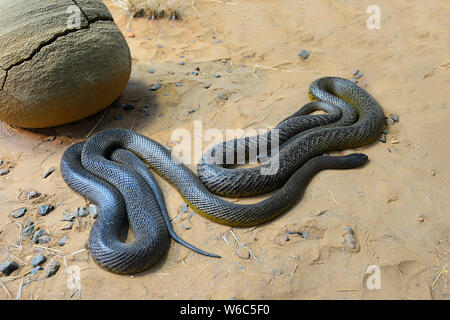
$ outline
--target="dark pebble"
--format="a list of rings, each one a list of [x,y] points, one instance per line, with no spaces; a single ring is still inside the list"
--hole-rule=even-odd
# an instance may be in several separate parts
[[[222,42],[219,40],[214,43],[216,44],[220,44]]]
[[[161,88],[163,86],[159,83],[157,83],[153,85],[150,89],[150,90],[155,91]]]
[[[380,142],[385,143],[386,143],[387,139],[386,141],[386,137],[385,134],[382,134],[379,140]]]
[[[55,209],[55,207],[54,206],[50,204],[45,204],[47,205],[41,205],[38,210],[38,214],[42,216],[44,216],[46,215]]]
[[[227,73],[232,73],[232,70],[226,70]]]
[[[304,49],[302,49],[299,53],[298,55],[302,58],[305,59],[307,59],[310,53],[310,52]]]
[[[148,70],[148,72],[152,74],[156,72],[156,69],[152,69]]]
[[[196,110],[193,109],[193,110],[188,111],[189,114],[195,113]]]
[[[87,208],[80,207],[73,213],[76,215],[80,217],[85,217],[89,214],[89,210],[85,209]]]
[[[35,232],[34,233],[32,239],[32,240],[35,244],[39,243],[39,239],[47,234],[46,233],[43,229],[40,229]]]
[[[45,267],[46,275],[48,277],[54,276],[52,275],[56,274],[60,267],[60,263],[56,260],[52,259]]]
[[[21,235],[24,237],[32,236],[34,231],[34,225],[30,225],[26,227],[22,230]]]
[[[208,83],[206,84],[205,84],[204,88],[205,86],[205,90],[206,89],[210,88],[212,85],[212,83]]]
[[[127,111],[135,109],[135,106],[131,104],[122,104],[122,106],[123,110]]]
[[[39,271],[43,269],[41,266],[38,266],[34,268],[30,271],[31,276],[32,275]]]
[[[73,214],[67,214],[60,220],[63,221],[73,221],[75,219],[75,215]]]
[[[31,190],[26,193],[26,199],[28,200],[39,197],[42,194],[34,190]]]
[[[185,203],[183,203],[180,208],[181,208],[181,213],[184,214],[188,212],[188,205]]]
[[[181,65],[185,65],[185,62],[182,61],[177,64]]]
[[[355,80],[356,79],[358,79],[362,77],[363,75],[363,73],[359,71],[354,75]]]
[[[150,115],[149,114],[148,109],[144,107],[143,107],[139,109],[140,113],[144,114],[146,116]]]
[[[190,227],[185,225],[182,223],[180,224],[183,229],[185,230],[189,230],[190,228]]]
[[[7,168],[1,168],[0,171],[0,176],[2,176],[7,174],[11,171]]]
[[[200,68],[198,67],[195,68],[196,71],[200,71]]]
[[[123,117],[121,115],[117,115],[113,117],[113,120],[123,120]]]
[[[59,246],[63,246],[67,243],[68,239],[68,236],[66,235],[62,237],[58,240],[58,244]]]
[[[43,179],[44,177],[44,179],[51,175],[55,170],[55,169],[56,168],[52,167],[50,168],[45,172],[44,173],[42,176]]]
[[[39,254],[35,256],[34,256],[31,261],[31,265],[34,267],[40,266],[40,265],[44,264],[47,260],[46,256],[42,255],[43,254]]]
[[[181,83],[176,83],[175,86],[177,87],[181,87],[184,85]]]
[[[399,122],[399,115],[396,114],[392,114],[391,117],[391,119],[395,122]]]
[[[387,124],[389,125],[393,125],[394,124],[394,120],[390,118],[388,119],[387,120]]]
[[[55,140],[57,138],[54,136],[49,136],[47,139],[47,141],[51,141],[50,142]]]
[[[27,211],[27,208],[24,207],[24,208],[17,209],[15,210],[11,213],[13,218],[19,218],[23,216]]]
[[[0,272],[7,276],[11,274],[11,273],[19,268],[18,264],[14,261],[10,261],[3,263],[0,267]]]
[[[223,95],[220,93],[217,95],[219,99],[226,100],[228,100],[228,97],[224,95]]]
[[[197,76],[200,74],[196,71],[192,72],[193,75]]]
[[[41,244],[46,244],[50,242],[51,240],[52,239],[48,236],[42,236],[44,237],[40,237],[38,240],[38,243]]]
[[[93,204],[89,205],[88,211],[90,215],[93,219],[96,219],[98,217],[99,211],[99,207],[96,205]]]
[[[218,74],[214,74],[213,77],[215,78],[219,78],[222,76]]]

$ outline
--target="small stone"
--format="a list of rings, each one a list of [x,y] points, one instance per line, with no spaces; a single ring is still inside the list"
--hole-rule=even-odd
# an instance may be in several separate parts
[[[195,71],[191,73],[194,75],[197,76],[199,75],[199,72]]]
[[[75,215],[73,214],[67,214],[60,220],[63,221],[73,221],[75,219]]]
[[[2,161],[4,160],[0,160],[0,165],[3,165],[4,162]]]
[[[63,246],[67,243],[68,239],[68,236],[66,235],[62,237],[57,241],[59,242],[57,242],[59,246]]]
[[[183,65],[185,65],[185,62],[181,61],[182,62],[177,63],[182,66]]]
[[[181,213],[184,214],[188,212],[188,205],[185,203],[183,203],[180,208],[181,209]]]
[[[7,276],[11,274],[13,272],[19,268],[18,264],[14,261],[10,261],[3,263],[0,267],[0,272]]]
[[[40,266],[40,265],[44,264],[47,260],[46,256],[42,255],[43,254],[39,254],[35,256],[34,256],[31,261],[31,265],[34,267]]]
[[[206,84],[205,84],[204,88],[207,89],[211,87],[212,85],[212,83],[208,83]]]
[[[153,85],[150,89],[150,90],[155,91],[161,88],[162,87],[161,83],[157,83]]]
[[[41,270],[44,269],[40,266],[36,266],[38,267],[33,268],[30,272],[31,275],[35,274],[36,272]]]
[[[184,71],[184,75],[190,75],[190,72],[186,71],[185,73]]]
[[[183,229],[185,230],[189,230],[190,228],[190,227],[185,225],[182,223],[180,224]]]
[[[184,85],[181,83],[176,83],[175,86],[177,87],[181,87]]]
[[[48,236],[43,236],[39,238],[38,241],[39,244],[46,244],[50,242],[51,240],[52,239]]]
[[[156,72],[156,69],[152,69],[148,70],[148,72],[152,74]]]
[[[93,219],[96,219],[98,217],[99,211],[99,207],[96,205],[93,204],[89,205],[88,211],[90,215]]]
[[[399,140],[395,139],[393,139],[389,142],[392,142],[390,143],[394,145],[395,144],[399,144]]]
[[[358,69],[353,69],[351,72],[351,73],[354,77],[359,71]]]
[[[348,246],[352,249],[356,249],[357,245],[357,241],[353,231],[352,229],[348,227],[349,232],[344,235],[344,238],[347,245]]]
[[[222,76],[218,74],[214,74],[213,77],[215,78],[219,78]]]
[[[28,237],[33,235],[34,229],[34,224],[30,225],[26,227],[22,230],[21,235],[24,237]]]
[[[298,55],[302,58],[305,59],[307,59],[310,53],[310,52],[304,49],[302,49],[299,53]]]
[[[124,111],[129,111],[135,109],[135,106],[132,104],[122,104],[122,107]]]
[[[79,217],[85,217],[89,214],[89,210],[85,208],[81,207],[79,207],[79,208],[75,210],[74,215],[75,215]]]
[[[236,254],[236,255],[242,259],[248,259],[250,258],[250,254],[248,250],[245,247],[241,246],[237,249]]]
[[[0,168],[0,176],[2,176],[8,174],[10,172],[9,168]]]
[[[426,218],[422,215],[418,215],[417,217],[416,215],[416,221],[420,223],[423,223],[425,219]]]
[[[38,214],[42,216],[46,216],[49,213],[55,209],[55,206],[54,206],[50,204],[45,204],[47,205],[41,205],[38,210]]]
[[[389,125],[393,125],[394,123],[394,121],[393,120],[389,118],[388,120],[387,118],[387,124]]]
[[[350,81],[356,84],[358,83],[358,80],[354,78],[353,78],[351,79],[350,80]]]
[[[49,136],[49,138],[48,136],[46,140],[51,142],[55,140],[57,138],[54,136]]]
[[[432,176],[436,176],[437,172],[437,170],[436,169],[432,169],[431,171],[430,169],[430,173]]]
[[[391,114],[391,119],[395,122],[399,122],[399,115],[395,114]]]
[[[196,71],[200,71],[200,67],[196,67],[195,69]]]
[[[220,93],[217,95],[219,99],[226,100],[228,100],[228,97],[225,95],[223,95]]]
[[[40,229],[35,232],[34,233],[32,239],[32,240],[35,244],[39,243],[39,239],[47,234],[46,233],[43,229]]]
[[[23,216],[27,211],[27,208],[23,207],[25,208],[22,208],[14,210],[11,214],[13,218],[19,218]]]
[[[384,134],[382,134],[379,140],[380,142],[385,143],[386,143],[386,135]]]
[[[44,179],[51,175],[55,170],[55,168],[54,167],[50,167],[47,171],[43,173],[42,178],[44,178]]]
[[[57,260],[53,259],[45,266],[46,276],[49,277],[54,276],[52,275],[56,274],[60,267],[60,264]]]
[[[356,79],[358,79],[362,77],[363,75],[363,73],[359,71],[354,75],[355,80]]]
[[[26,199],[28,200],[39,197],[42,194],[34,190],[31,190],[26,193]]]
[[[125,36],[129,38],[134,38],[135,36],[136,35],[132,32],[130,31],[126,31],[128,32],[125,32]]]
[[[123,120],[123,117],[121,115],[117,115],[113,117],[113,120]]]
[[[284,235],[283,238],[284,241],[286,242],[290,240],[290,239],[288,235]]]

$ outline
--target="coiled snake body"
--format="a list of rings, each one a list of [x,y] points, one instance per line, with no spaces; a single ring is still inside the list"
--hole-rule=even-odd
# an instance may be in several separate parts
[[[200,253],[216,257],[196,248],[177,237],[173,231],[164,204],[162,194],[147,166],[174,185],[188,204],[197,212],[214,221],[231,226],[252,226],[270,220],[289,209],[301,196],[309,180],[319,171],[325,169],[344,169],[357,167],[368,161],[365,154],[354,154],[336,157],[324,156],[327,152],[359,147],[373,142],[381,133],[385,124],[385,118],[381,107],[371,95],[351,81],[334,77],[324,77],[311,83],[309,94],[311,102],[283,121],[273,130],[264,135],[238,139],[217,145],[204,154],[197,168],[198,177],[184,165],[173,161],[169,150],[153,140],[130,130],[120,129],[110,129],[99,132],[86,141],[74,145],[67,149],[61,161],[61,172],[66,183],[77,192],[100,206],[100,214],[90,233],[89,245],[93,258],[101,266],[116,273],[132,273],[141,271],[156,263],[168,248],[171,237],[182,244]],[[265,143],[269,150],[275,141],[278,136],[279,152],[264,154],[269,158],[259,167],[234,169],[220,163],[231,155],[236,161],[239,148],[243,148],[245,159],[251,158],[250,154],[256,149],[256,156],[265,156],[258,146]],[[269,198],[254,204],[239,204],[227,201],[218,196],[240,197],[266,193],[275,191]],[[136,240],[131,243],[124,243],[120,237],[121,228],[128,219]],[[261,174],[261,167],[276,168],[275,173]],[[309,114],[317,110],[324,110],[327,114]]]

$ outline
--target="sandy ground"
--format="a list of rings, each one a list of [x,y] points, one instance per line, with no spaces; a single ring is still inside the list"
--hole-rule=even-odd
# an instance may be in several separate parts
[[[1,124],[0,158],[11,171],[0,178],[0,261],[16,260],[21,268],[8,277],[0,277],[0,299],[45,299],[414,299],[450,299],[447,266],[449,259],[449,130],[450,41],[448,17],[450,2],[442,0],[431,3],[416,0],[406,2],[376,1],[381,10],[381,29],[368,30],[366,9],[374,1],[252,1],[235,1],[197,1],[186,4],[182,21],[133,19],[126,37],[133,56],[133,70],[129,84],[119,101],[137,107],[129,111],[112,107],[78,123],[42,130],[24,130]],[[63,152],[69,145],[105,128],[118,127],[136,130],[168,146],[174,146],[171,136],[174,129],[183,128],[193,132],[195,121],[200,121],[203,129],[252,128],[256,129],[272,127],[306,103],[308,86],[316,78],[333,75],[351,79],[354,68],[365,74],[359,81],[381,104],[386,115],[398,114],[401,121],[390,125],[386,143],[378,142],[358,150],[368,154],[370,162],[361,169],[346,171],[323,171],[314,178],[301,201],[279,219],[255,228],[230,228],[212,222],[198,215],[181,214],[182,199],[172,186],[160,180],[175,230],[180,236],[201,248],[221,255],[223,259],[212,259],[194,253],[174,242],[168,253],[157,266],[134,276],[115,275],[100,269],[85,248],[93,218],[77,218],[72,230],[63,230],[62,216],[87,203],[68,188],[60,175],[59,164]],[[62,262],[57,274],[48,279],[42,271],[30,276],[30,260],[39,251]],[[39,248],[26,238],[18,243],[20,228],[28,218],[52,237],[51,242]],[[371,264],[380,267],[381,289],[369,289],[367,269]],[[105,1],[122,31],[126,31],[127,15],[109,1]],[[70,270],[80,269],[81,290],[70,286]],[[57,207],[45,217],[38,216],[37,208],[47,202]],[[22,206],[29,209],[23,218],[13,219],[10,212]],[[238,258],[236,251],[242,244],[250,250],[250,259]],[[40,198],[25,201],[24,192],[34,189],[42,193]],[[354,232],[354,250],[346,242],[349,226]],[[302,48],[311,52],[306,61],[297,55]],[[56,243],[63,234],[70,238],[62,248]],[[44,180],[41,174],[53,166],[57,170]],[[163,87],[155,92],[148,89],[159,81]],[[146,117],[139,109],[150,103]],[[198,77],[192,74],[196,67],[201,68]],[[218,94],[226,95],[228,100],[219,99]],[[119,114],[123,120],[113,120]]]

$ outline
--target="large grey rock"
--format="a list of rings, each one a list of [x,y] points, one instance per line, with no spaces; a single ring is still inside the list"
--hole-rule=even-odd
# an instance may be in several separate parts
[[[115,24],[108,10],[100,0],[60,0],[56,1],[0,0],[0,41],[1,45],[0,56],[0,119],[14,125],[29,128],[49,127],[82,119],[99,111],[113,102],[121,93],[128,82],[131,71],[131,58],[128,46],[122,34]],[[68,8],[76,4],[80,10],[80,28],[74,28],[67,22],[75,13]]]

